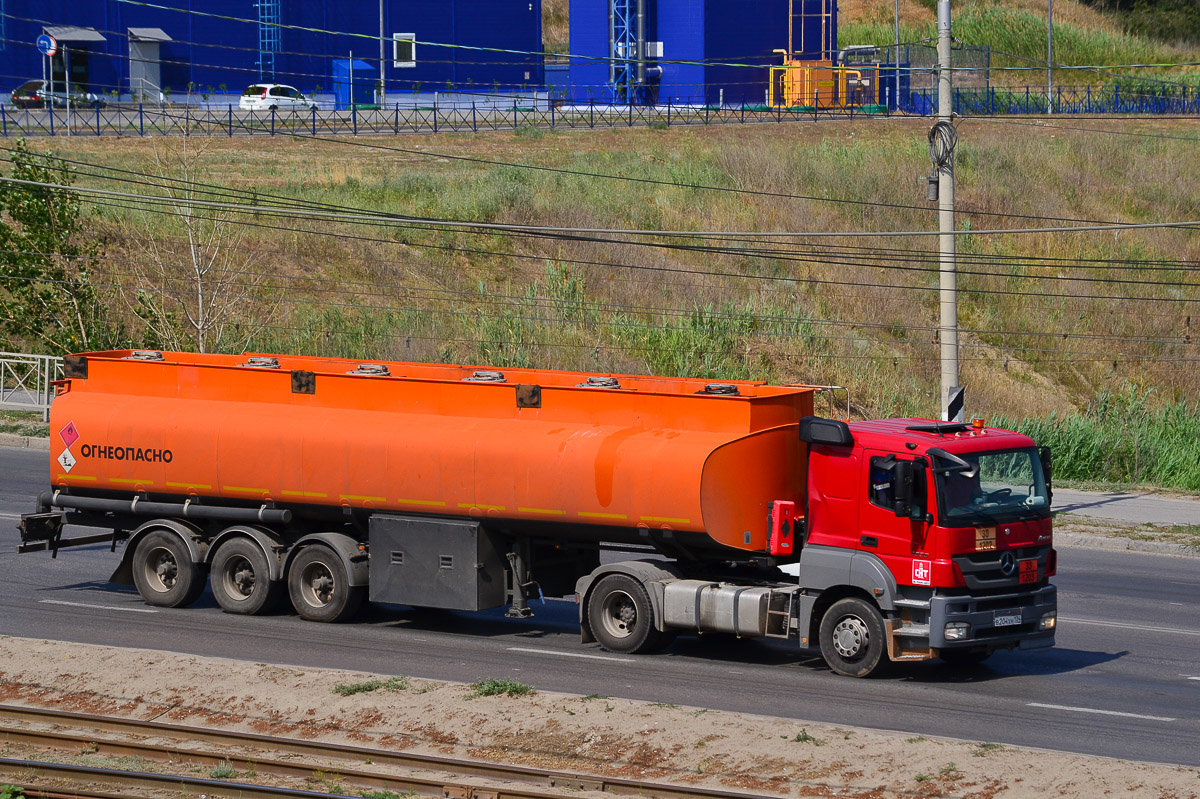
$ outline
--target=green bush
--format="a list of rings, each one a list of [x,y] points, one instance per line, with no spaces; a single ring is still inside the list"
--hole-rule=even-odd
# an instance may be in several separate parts
[[[1119,393],[1102,392],[1082,413],[1020,420],[1000,417],[993,420],[996,425],[1024,433],[1053,451],[1055,479],[1148,484],[1169,488],[1200,490],[1200,405],[1183,400],[1152,406],[1149,401],[1153,391],[1128,385]]]
[[[492,679],[481,680],[471,684],[472,698],[478,697],[504,695],[513,696],[520,696],[533,694],[536,690],[531,686],[509,679]]]

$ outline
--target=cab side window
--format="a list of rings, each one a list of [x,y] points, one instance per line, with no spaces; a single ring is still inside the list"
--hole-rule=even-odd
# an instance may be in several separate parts
[[[870,460],[869,481],[869,497],[872,504],[890,510],[895,507],[895,484],[893,472],[885,458],[875,457]]]

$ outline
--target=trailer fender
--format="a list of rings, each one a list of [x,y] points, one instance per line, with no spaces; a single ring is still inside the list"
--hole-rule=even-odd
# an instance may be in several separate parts
[[[684,578],[677,568],[671,564],[660,561],[637,560],[603,564],[577,581],[575,594],[578,598],[582,643],[591,643],[595,641],[587,617],[586,609],[594,583],[602,577],[611,574],[624,574],[638,580],[646,589],[649,595],[655,618],[655,626],[657,630],[664,631],[663,623],[664,583]]]
[[[191,560],[198,564],[207,564],[208,543],[202,540],[200,528],[188,522],[174,519],[154,519],[144,523],[134,530],[127,541],[121,562],[110,577],[109,582],[126,585],[133,585],[132,558],[141,540],[152,531],[165,530],[176,534],[187,547]]]
[[[206,560],[210,565],[215,554],[223,542],[239,537],[249,538],[257,544],[265,556],[270,568],[269,577],[271,581],[282,580],[285,574],[284,565],[288,548],[280,536],[268,528],[251,525],[236,525],[223,530],[209,545]]]
[[[347,573],[349,586],[366,586],[369,582],[369,560],[367,552],[361,549],[358,541],[345,533],[324,532],[304,536],[294,543],[288,551],[281,573],[285,574],[296,554],[307,544],[319,543],[329,547],[340,556]]]

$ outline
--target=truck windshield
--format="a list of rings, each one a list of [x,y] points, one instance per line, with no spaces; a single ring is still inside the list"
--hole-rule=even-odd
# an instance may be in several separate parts
[[[976,468],[970,477],[962,466],[935,456],[934,461],[938,498],[944,523],[950,526],[979,526],[1027,518],[1043,517],[1049,514],[1049,503],[1040,458],[1034,448],[993,452],[983,452],[960,455],[961,459]]]

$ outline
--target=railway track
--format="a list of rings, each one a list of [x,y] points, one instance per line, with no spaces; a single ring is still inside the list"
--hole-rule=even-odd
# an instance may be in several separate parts
[[[301,782],[306,788],[276,787],[183,774],[166,774],[54,763],[37,760],[0,758],[0,784],[8,780],[24,786],[29,797],[63,791],[63,782],[72,786],[72,797],[99,786],[100,793],[85,793],[88,797],[182,795],[249,799],[348,795],[433,796],[445,799],[553,799],[593,792],[658,799],[756,799],[760,795],[717,789],[666,784],[329,743],[0,704],[0,741],[40,749],[116,758],[139,758],[150,763],[202,769],[206,773],[227,763],[257,782],[268,776],[285,783]]]

